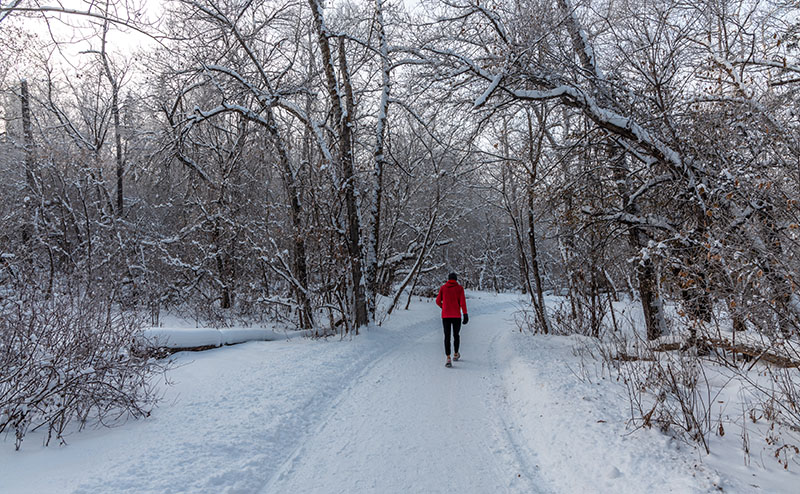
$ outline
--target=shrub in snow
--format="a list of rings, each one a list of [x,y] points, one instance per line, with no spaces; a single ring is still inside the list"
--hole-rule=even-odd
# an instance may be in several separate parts
[[[763,446],[783,468],[800,464],[800,438],[797,433],[800,429],[800,373],[794,360],[787,357],[777,358],[777,345],[761,349],[758,357],[736,352],[752,348],[742,344],[733,349],[718,343],[706,333],[703,337],[706,346],[686,346],[684,336],[676,335],[649,342],[636,335],[607,332],[607,338],[587,343],[580,354],[591,358],[598,357],[612,376],[625,385],[630,402],[631,423],[638,427],[655,427],[666,433],[698,444],[708,453],[711,448],[711,439],[715,436],[721,438],[731,431],[741,438],[741,445],[747,462],[751,454],[751,443],[755,437],[763,441]],[[776,359],[767,359],[769,350]],[[788,362],[790,367],[780,367]]]
[[[112,425],[127,417],[147,417],[157,398],[152,383],[151,375],[162,370],[164,365],[137,350],[136,337],[140,330],[138,318],[114,310],[109,298],[93,298],[86,295],[45,297],[38,294],[32,289],[24,289],[22,293],[0,300],[0,434],[14,434],[17,450],[28,431],[45,430],[44,443],[48,444],[54,436],[63,443],[65,432],[71,424],[79,430],[88,424]]]

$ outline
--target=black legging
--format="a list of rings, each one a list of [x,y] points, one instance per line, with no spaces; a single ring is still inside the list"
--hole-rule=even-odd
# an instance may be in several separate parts
[[[461,318],[443,318],[444,339],[445,351],[447,356],[451,356],[451,345],[450,343],[451,333],[452,328],[453,341],[455,353],[458,353],[459,349],[460,339],[459,335],[461,324]]]

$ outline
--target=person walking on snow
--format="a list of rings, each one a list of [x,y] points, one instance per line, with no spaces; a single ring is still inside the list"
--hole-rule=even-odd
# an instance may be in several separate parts
[[[460,339],[459,334],[462,322],[462,313],[463,315],[463,324],[466,325],[469,321],[463,286],[457,283],[457,275],[451,272],[448,276],[448,281],[440,287],[436,300],[436,304],[442,308],[442,317],[444,333],[444,342],[446,357],[446,367],[452,367],[451,352],[451,331],[453,338],[454,353],[453,357],[457,362],[460,358],[459,349]]]

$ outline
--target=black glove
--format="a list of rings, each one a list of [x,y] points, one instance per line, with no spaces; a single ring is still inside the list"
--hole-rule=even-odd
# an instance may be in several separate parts
[[[467,313],[464,313],[463,315],[463,319],[462,324],[464,325],[468,324],[469,318]]]

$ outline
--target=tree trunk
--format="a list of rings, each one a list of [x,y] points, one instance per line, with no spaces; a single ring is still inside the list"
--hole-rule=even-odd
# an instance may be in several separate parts
[[[219,228],[219,220],[216,220],[213,235],[213,240],[216,251],[215,259],[220,283],[221,283],[220,292],[220,309],[230,309],[232,305],[232,300],[227,271],[226,260],[223,253],[223,248],[220,241],[221,239]]]
[[[359,214],[355,193],[355,179],[352,146],[352,127],[354,123],[354,110],[355,106],[344,49],[344,38],[340,38],[339,66],[342,85],[336,79],[335,66],[328,39],[329,33],[325,24],[322,9],[319,0],[309,0],[316,30],[334,118],[337,128],[339,140],[339,159],[344,181],[343,185],[348,226],[346,234],[346,241],[350,264],[353,297],[351,310],[355,319],[356,333],[358,327],[367,324],[367,312],[365,290],[362,269],[362,256]],[[340,94],[343,89],[346,95]]]
[[[103,34],[101,40],[101,47],[100,56],[105,75],[108,80],[112,90],[112,103],[111,110],[113,119],[115,138],[116,183],[116,216],[120,218],[123,214],[123,201],[124,197],[123,188],[123,180],[124,168],[123,153],[121,139],[121,128],[119,106],[119,83],[111,69],[106,49],[106,37],[109,25],[106,19],[103,28]]]
[[[658,290],[655,268],[652,260],[648,257],[640,260],[634,268],[639,287],[639,291],[645,322],[647,336],[648,340],[656,339],[666,332],[662,303]],[[631,215],[639,216],[639,206],[631,198],[629,182],[627,159],[624,151],[616,148],[611,148],[610,153],[619,153],[612,174],[613,178],[617,185],[618,191],[621,198],[623,211]],[[648,242],[647,235],[641,228],[635,225],[628,225],[628,241],[632,250],[637,254]]]
[[[32,210],[36,187],[34,170],[35,162],[35,152],[32,129],[31,116],[30,101],[27,80],[23,79],[21,82],[21,106],[24,148],[25,148],[25,174],[28,191],[24,205],[27,212],[24,225],[22,231],[22,238],[24,243],[28,243],[32,236],[34,230]]]
[[[412,269],[403,281],[397,291],[387,311],[387,314],[391,314],[408,283],[414,278],[419,270],[420,270],[427,252],[427,248],[432,231],[438,216],[438,204],[436,209],[432,215],[421,246],[419,254]]]
[[[521,291],[522,295],[528,295],[529,293],[533,293],[528,273],[527,272],[527,263],[524,250],[517,248],[518,254],[519,272],[521,281],[521,285],[522,289]],[[479,287],[479,291],[483,289]]]
[[[368,318],[365,284],[362,271],[362,263],[363,255],[360,231],[360,214],[357,203],[353,152],[352,150],[355,107],[354,97],[346,59],[344,37],[339,37],[339,57],[340,73],[345,92],[345,111],[341,125],[341,158],[348,223],[348,247],[351,265],[354,296],[354,309],[356,333],[359,327],[367,324]]]
[[[770,199],[768,206],[760,211],[764,241],[766,248],[765,259],[762,263],[764,274],[769,286],[773,301],[773,308],[776,314],[778,329],[784,338],[791,338],[793,331],[789,314],[794,311],[800,315],[799,311],[791,305],[792,288],[789,282],[791,276],[781,269],[780,263],[784,256],[782,244],[779,234],[779,227],[775,219],[776,215],[774,206]]]
[[[601,304],[599,298],[597,278],[597,272],[596,259],[594,255],[591,256],[590,279],[590,296],[591,316],[590,320],[591,334],[594,338],[599,338],[600,334],[600,327],[602,319],[600,314]]]
[[[530,167],[527,186],[528,200],[527,208],[528,230],[528,242],[531,255],[531,265],[530,270],[533,276],[536,299],[538,303],[534,304],[537,309],[537,315],[544,334],[548,334],[550,330],[544,298],[539,266],[535,230],[535,217],[534,213],[535,195],[534,189],[537,177],[538,164],[541,152],[545,131],[544,127],[545,123],[543,116],[539,117],[539,129],[537,145],[534,150],[533,143],[533,132],[532,121],[528,113],[529,152]]]
[[[291,165],[289,153],[279,132],[272,111],[268,110],[266,114],[269,126],[270,135],[278,154],[284,186],[290,203],[289,213],[292,226],[292,240],[293,248],[292,265],[293,273],[296,283],[293,289],[299,308],[299,324],[301,328],[306,329],[312,328],[314,323],[312,309],[308,289],[307,259],[305,241],[305,236],[302,226],[302,206],[299,189],[297,185],[297,179]]]
[[[375,133],[376,142],[375,146],[370,221],[371,227],[368,239],[366,258],[366,276],[367,303],[371,319],[375,319],[378,270],[378,254],[380,246],[381,210],[383,179],[383,173],[386,165],[385,152],[385,139],[390,91],[390,64],[383,15],[383,0],[376,0],[376,16],[380,49],[382,81],[382,88]]]

